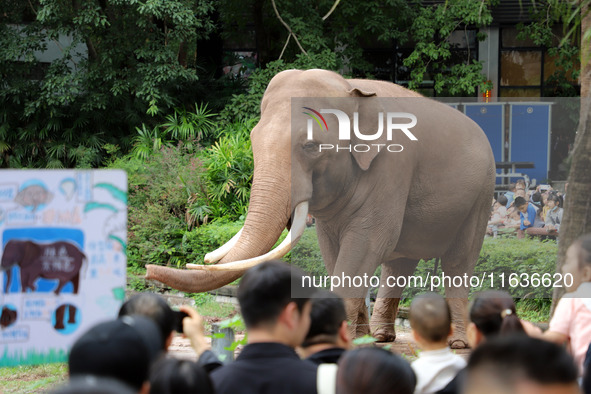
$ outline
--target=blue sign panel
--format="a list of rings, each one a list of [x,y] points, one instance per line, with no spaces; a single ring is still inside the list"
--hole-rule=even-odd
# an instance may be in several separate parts
[[[510,141],[509,160],[517,162],[534,162],[534,169],[522,169],[519,171],[527,175],[531,179],[535,178],[538,184],[544,182],[548,178],[549,162],[550,130],[550,104],[546,103],[528,103],[522,104],[512,103],[510,113]]]
[[[477,123],[482,128],[490,143],[494,156],[496,162],[505,161],[504,154],[504,103],[478,103],[476,104],[465,104],[465,114]],[[502,182],[501,178],[497,178],[497,183]]]

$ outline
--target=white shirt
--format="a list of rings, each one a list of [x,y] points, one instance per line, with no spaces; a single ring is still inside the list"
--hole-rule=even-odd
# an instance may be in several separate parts
[[[449,347],[440,350],[426,351],[421,352],[418,358],[411,365],[417,377],[417,384],[415,390],[415,394],[420,394],[433,393],[445,387],[456,375],[460,370],[466,367],[466,361],[460,356],[453,353]]]

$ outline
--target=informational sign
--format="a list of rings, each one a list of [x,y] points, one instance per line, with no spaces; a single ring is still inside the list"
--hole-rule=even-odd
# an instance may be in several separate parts
[[[0,366],[66,361],[69,348],[78,337],[96,323],[115,317],[124,298],[126,278],[127,179],[124,170],[0,170],[0,244],[1,248],[0,283]]]

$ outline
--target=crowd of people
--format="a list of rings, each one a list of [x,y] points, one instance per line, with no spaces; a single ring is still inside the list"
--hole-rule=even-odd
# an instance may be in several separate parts
[[[533,190],[526,190],[526,182],[521,178],[515,184],[510,184],[507,192],[498,196],[492,203],[491,213],[487,229],[487,235],[495,237],[500,234],[516,233],[518,238],[524,238],[526,234],[532,236],[550,237],[554,238],[558,236],[563,214],[563,205],[565,193],[556,191],[549,185],[539,185]]]
[[[136,294],[124,303],[117,319],[99,324],[82,335],[74,344],[69,355],[69,382],[53,393],[317,393],[321,394],[434,393],[591,393],[591,369],[587,365],[591,359],[591,233],[578,239],[569,247],[563,271],[572,274],[575,279],[567,294],[559,301],[547,332],[519,318],[514,301],[507,292],[487,291],[472,296],[467,317],[466,336],[472,351],[467,359],[456,354],[447,346],[454,329],[447,300],[439,294],[430,293],[415,297],[410,306],[409,317],[413,338],[421,350],[417,359],[409,363],[407,358],[375,346],[354,348],[347,325],[347,316],[343,299],[331,293],[301,288],[303,272],[280,261],[269,261],[247,270],[238,287],[238,299],[248,341],[234,361],[224,363],[214,354],[206,337],[203,319],[196,310],[188,306],[179,308],[187,314],[182,321],[182,330],[198,357],[197,362],[177,359],[166,354],[175,330],[173,311],[161,296],[149,293]]]

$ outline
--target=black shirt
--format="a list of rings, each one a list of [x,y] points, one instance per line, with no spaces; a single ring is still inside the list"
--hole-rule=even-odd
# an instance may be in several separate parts
[[[342,355],[346,350],[338,347],[334,347],[320,351],[311,355],[306,359],[312,362],[317,365],[324,363],[337,363]]]
[[[316,378],[317,366],[309,361],[301,360],[292,348],[278,343],[254,343],[245,346],[235,361],[214,370],[210,375],[217,394],[253,393],[260,394],[297,394],[316,393]]]

